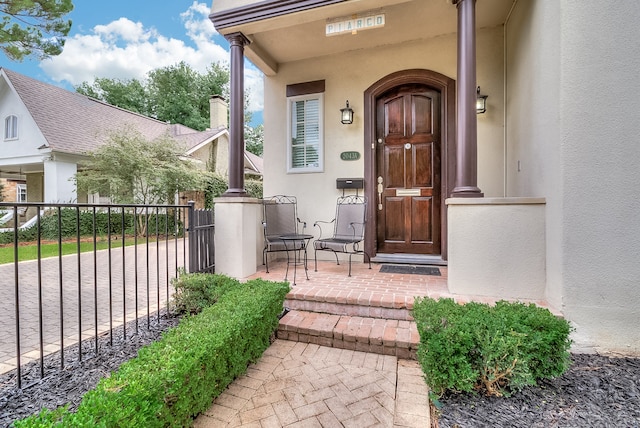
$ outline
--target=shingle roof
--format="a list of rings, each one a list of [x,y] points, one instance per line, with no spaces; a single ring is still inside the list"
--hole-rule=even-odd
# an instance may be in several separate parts
[[[260,175],[264,174],[263,173],[263,158],[260,157],[252,153],[245,150],[245,158],[251,163],[253,167],[252,170]]]
[[[224,130],[224,128],[217,128],[215,129],[208,129],[208,130],[199,132],[191,130],[191,133],[181,133],[185,131],[181,130],[182,132],[172,132],[173,137],[179,144],[183,144],[187,152],[206,141],[210,139],[213,139],[220,135]],[[190,128],[183,127],[183,128],[190,129]]]
[[[184,142],[189,147],[200,143],[210,137],[211,131],[200,132],[181,125],[173,125],[116,107],[81,94],[39,81],[1,67],[4,72],[24,103],[46,139],[48,147],[56,151],[81,154],[93,151],[105,142],[110,130],[121,128],[126,125],[135,127],[146,139],[155,139],[168,132],[172,135],[180,134],[179,140]]]

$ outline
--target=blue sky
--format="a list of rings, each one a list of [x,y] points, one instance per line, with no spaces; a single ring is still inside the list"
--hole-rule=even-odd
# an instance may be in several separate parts
[[[62,54],[47,60],[25,59],[22,63],[9,60],[0,52],[0,65],[39,80],[73,90],[73,86],[86,81],[92,82],[95,77],[127,79],[143,79],[148,71],[183,61],[202,73],[213,62],[229,63],[228,44],[224,38],[216,32],[209,18],[211,0],[205,2],[178,0],[153,1],[149,0],[74,0],[74,9],[69,16],[73,23]],[[262,74],[248,62],[245,68],[245,88],[250,94],[250,110],[254,111],[254,122],[260,121],[263,104]]]

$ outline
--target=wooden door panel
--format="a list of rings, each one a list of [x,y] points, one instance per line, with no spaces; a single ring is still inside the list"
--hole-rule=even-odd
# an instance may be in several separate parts
[[[405,185],[404,169],[401,167],[404,163],[405,149],[401,146],[385,146],[384,151],[385,151],[384,155],[385,159],[384,163],[385,169],[384,167],[385,174],[383,175],[384,183],[387,188],[403,188]]]
[[[432,197],[413,197],[411,205],[411,216],[412,220],[411,235],[411,242],[416,243],[431,243],[433,240],[433,235],[431,225],[433,221],[432,216]]]
[[[430,136],[433,134],[433,129],[432,112],[433,102],[432,98],[419,94],[411,94],[411,110],[412,114],[411,121],[412,136],[423,134]]]
[[[436,254],[440,253],[440,133],[439,114],[440,108],[439,93],[421,85],[408,85],[394,89],[377,100],[376,147],[376,177],[382,178],[377,215],[377,252]]]
[[[413,150],[412,175],[411,179],[412,187],[429,188],[433,188],[434,184],[433,169],[433,143],[426,143],[424,144],[413,144]]]
[[[385,122],[385,130],[384,134],[385,138],[396,137],[402,137],[406,134],[404,117],[405,115],[404,101],[403,97],[398,97],[387,101],[384,106],[385,114],[384,112]]]
[[[401,197],[389,196],[385,198],[386,206],[386,225],[384,235],[384,242],[394,242],[405,243],[405,226],[403,221],[405,209],[405,199]]]

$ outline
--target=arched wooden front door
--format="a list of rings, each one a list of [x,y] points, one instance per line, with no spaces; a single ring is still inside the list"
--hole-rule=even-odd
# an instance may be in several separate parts
[[[446,211],[444,201],[452,192],[455,180],[455,81],[439,73],[427,70],[414,69],[397,72],[380,79],[365,91],[365,193],[370,200],[365,237],[365,249],[373,256],[380,254],[415,254],[440,256],[446,261]]]
[[[440,93],[422,84],[411,84],[394,88],[380,96],[376,102],[376,193],[377,253],[441,254],[441,233],[440,213],[441,169]]]

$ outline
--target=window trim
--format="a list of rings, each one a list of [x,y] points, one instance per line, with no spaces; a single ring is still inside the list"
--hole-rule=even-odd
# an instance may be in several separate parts
[[[16,140],[18,139],[18,119],[17,115],[9,115],[5,117],[4,124],[4,132],[3,136],[5,141]],[[10,136],[9,133],[10,129],[12,131]],[[11,121],[11,126],[8,125]]]
[[[27,185],[24,183],[17,183],[16,186],[16,202],[19,203],[23,203],[28,201],[27,190]],[[22,190],[24,193],[24,202],[21,198]]]
[[[287,155],[286,157],[287,165],[286,169],[287,173],[320,173],[324,172],[324,93],[313,93],[302,95],[287,97],[287,142],[286,147]],[[294,168],[292,165],[293,156],[292,149],[292,107],[294,102],[312,100],[317,99],[319,103],[318,110],[319,143],[318,144],[318,167],[304,167]]]

